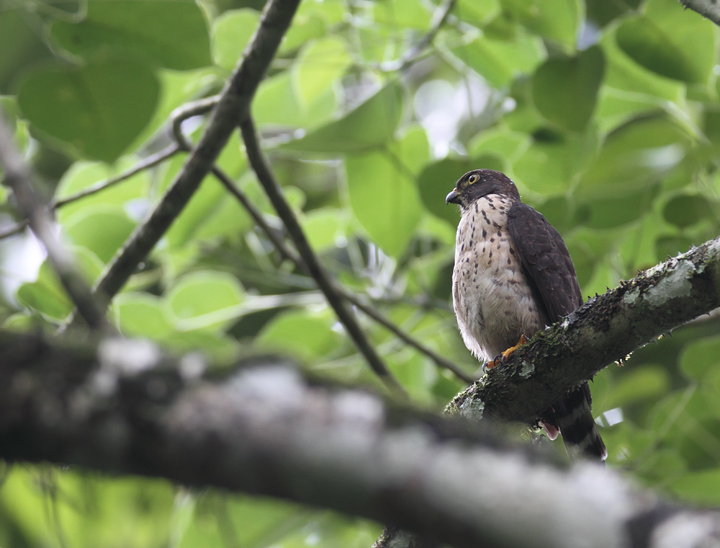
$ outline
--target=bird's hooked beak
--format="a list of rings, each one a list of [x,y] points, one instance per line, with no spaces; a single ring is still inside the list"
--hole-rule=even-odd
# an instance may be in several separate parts
[[[455,188],[446,196],[446,203],[448,204],[452,203],[459,204],[459,199],[460,195]]]

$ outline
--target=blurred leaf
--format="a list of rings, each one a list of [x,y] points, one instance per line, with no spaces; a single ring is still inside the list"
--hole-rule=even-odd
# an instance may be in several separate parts
[[[673,482],[670,487],[673,493],[687,502],[707,506],[716,506],[720,504],[720,468],[716,468],[711,470],[705,470],[697,472],[685,474]]]
[[[702,418],[698,420],[688,419],[682,434],[678,441],[680,454],[686,462],[690,470],[697,470],[720,466],[720,417],[715,416]]]
[[[331,328],[335,320],[328,310],[317,313],[299,310],[286,312],[275,317],[269,324],[264,327],[255,342],[259,347],[269,351],[281,351],[302,360],[307,361],[323,356],[327,357],[341,342],[342,336]]]
[[[598,91],[604,73],[604,62],[601,49],[597,46],[593,46],[573,57],[564,58],[556,57],[548,60],[536,70],[533,79],[533,96],[534,102],[540,113],[552,122],[564,128],[580,132],[586,127],[594,112]]]
[[[358,152],[379,146],[391,139],[400,121],[402,113],[402,92],[398,84],[389,84],[363,103],[338,120],[313,131],[301,138],[282,145],[281,148],[298,151],[331,153],[336,152]]]
[[[288,70],[275,76],[268,78],[261,83],[252,104],[253,115],[258,124],[271,124],[286,127],[297,127],[312,128],[326,122],[335,110],[336,102],[335,91],[330,88],[319,98],[310,105],[301,105],[292,81],[292,75]]]
[[[489,19],[498,15],[501,8],[499,0],[485,0],[481,2],[474,0],[458,0],[455,4],[452,13],[464,22],[481,28]]]
[[[670,386],[670,381],[665,370],[656,366],[640,366],[629,371],[623,374],[622,378],[614,385],[611,397],[610,407],[623,407],[636,402],[651,398],[656,398],[665,394]]]
[[[50,34],[54,40],[70,53],[89,59],[100,53],[131,52],[153,63],[176,70],[185,70],[203,67],[211,64],[208,32],[201,9],[195,2],[188,0],[177,0],[170,2],[163,0],[87,0],[87,16],[79,23],[56,21],[51,25]]]
[[[303,220],[302,225],[309,242],[312,248],[319,251],[335,246],[340,238],[346,237],[347,223],[342,211],[334,208],[322,208],[308,213]]]
[[[203,328],[220,329],[237,316],[236,309],[245,299],[245,290],[236,278],[228,274],[214,271],[199,271],[184,276],[168,291],[166,298],[175,320],[182,330]]]
[[[681,228],[685,228],[694,224],[705,218],[712,217],[712,210],[708,201],[705,197],[698,195],[680,195],[675,197],[666,204],[663,210],[663,217],[670,223]]]
[[[38,20],[35,25],[31,19],[20,4],[14,9],[0,9],[0,59],[0,95],[13,91],[15,80],[18,74],[33,64],[50,57],[51,53],[42,38],[42,23]]]
[[[375,22],[388,25],[395,29],[399,27],[406,28],[423,30],[428,28],[431,21],[431,17],[421,0],[385,0],[381,2],[375,2],[373,6],[373,13]]]
[[[683,352],[680,358],[680,367],[683,373],[691,379],[700,379],[708,373],[712,369],[720,364],[720,341],[716,338],[695,340],[684,348]]]
[[[111,162],[117,159],[149,121],[156,106],[159,88],[158,83],[152,71],[144,65],[133,61],[116,59],[90,62],[82,67],[54,66],[33,70],[20,85],[18,101],[23,113],[35,127],[89,157]]]
[[[416,227],[422,215],[422,205],[415,182],[415,178],[429,156],[429,147],[424,131],[417,129],[408,132],[402,140],[392,144],[386,151],[348,156],[346,163],[348,191],[351,206],[356,218],[368,232],[375,243],[381,247],[386,254],[396,257],[402,253],[413,236]]]
[[[174,329],[165,312],[162,299],[156,296],[145,293],[121,293],[113,299],[113,309],[115,313],[122,333],[127,336],[142,337],[147,337],[155,339],[163,337],[172,333]]]
[[[574,48],[579,27],[584,15],[584,6],[579,0],[501,0],[503,9],[527,28],[545,37],[556,41],[568,48]]]
[[[214,21],[212,33],[212,45],[213,57],[217,65],[230,71],[234,69],[259,24],[260,15],[257,11],[250,9],[241,9],[237,10],[231,10],[224,13]]]
[[[535,193],[544,194],[555,194],[564,192],[573,186],[578,174],[595,152],[596,142],[596,135],[591,132],[582,135],[570,136],[551,131],[542,130],[535,133],[522,154],[514,161],[512,168],[519,181],[526,187]]]
[[[73,308],[72,304],[49,262],[45,260],[40,267],[36,281],[22,284],[16,292],[16,298],[21,305],[35,310],[52,319],[57,320],[65,318]],[[81,248],[73,248],[74,257],[79,270],[83,275],[88,284],[92,284],[99,275],[103,266],[93,254]]]
[[[582,178],[579,190],[582,197],[594,197],[603,198],[609,195],[618,198],[636,196],[643,189],[650,189],[673,167],[683,158],[688,138],[682,129],[673,121],[663,116],[655,116],[636,119],[622,126],[609,135],[599,153]]]
[[[308,43],[303,48],[293,66],[293,76],[299,98],[302,105],[307,106],[323,96],[344,73],[351,64],[351,60],[347,45],[342,39],[336,36],[332,36]]]
[[[449,48],[453,55],[497,88],[507,86],[517,75],[531,73],[544,57],[544,51],[541,41],[535,36],[522,32],[518,32],[509,37],[495,38],[485,35],[475,38],[472,42]]]
[[[77,245],[85,248],[92,252],[104,263],[109,262],[135,228],[136,224],[132,222],[119,206],[103,205],[92,208],[87,208],[75,214],[67,219],[64,224],[65,231],[71,240]]]
[[[716,30],[712,23],[680,7],[672,0],[650,0],[646,3],[644,15],[626,19],[618,28],[616,34],[617,43],[624,52],[642,66],[665,77],[692,83],[706,83],[715,62],[716,38]]]

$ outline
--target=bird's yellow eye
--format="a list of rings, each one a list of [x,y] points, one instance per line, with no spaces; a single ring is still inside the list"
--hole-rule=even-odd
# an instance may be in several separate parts
[[[470,184],[474,184],[478,179],[479,178],[477,174],[473,174],[468,177],[468,183]]]

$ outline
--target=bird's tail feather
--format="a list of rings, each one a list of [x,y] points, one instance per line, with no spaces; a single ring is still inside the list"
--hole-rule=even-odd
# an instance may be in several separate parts
[[[569,455],[573,457],[583,457],[591,459],[604,461],[607,456],[607,451],[594,421],[591,411],[591,397],[588,383],[586,382],[571,391],[553,406],[559,429],[563,436],[563,440]]]

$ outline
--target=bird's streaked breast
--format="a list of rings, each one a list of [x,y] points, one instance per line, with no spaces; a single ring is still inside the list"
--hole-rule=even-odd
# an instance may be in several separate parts
[[[530,336],[547,323],[542,312],[538,309],[522,269],[521,262],[513,245],[507,229],[507,213],[511,205],[510,200],[501,195],[488,195],[477,200],[464,211],[457,231],[453,280],[453,303],[461,333],[466,346],[479,358],[491,359],[504,350],[516,344],[521,334]]]

